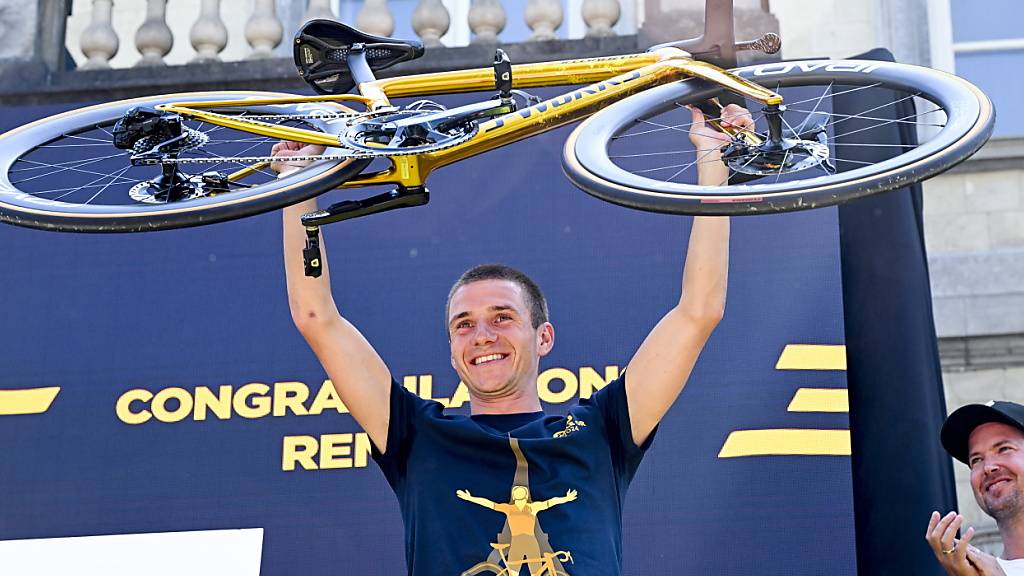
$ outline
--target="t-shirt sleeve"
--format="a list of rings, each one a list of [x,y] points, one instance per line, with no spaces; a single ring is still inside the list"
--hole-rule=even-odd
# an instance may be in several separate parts
[[[654,439],[657,431],[657,425],[651,432],[642,445],[637,446],[633,440],[625,382],[626,375],[624,374],[593,395],[592,399],[602,415],[605,424],[615,466],[628,482],[632,477]]]
[[[389,419],[386,448],[382,454],[375,444],[371,444],[371,455],[373,459],[380,467],[389,483],[393,488],[405,474],[405,464],[415,430],[415,416],[424,406],[426,401],[413,394],[392,379],[389,403]]]

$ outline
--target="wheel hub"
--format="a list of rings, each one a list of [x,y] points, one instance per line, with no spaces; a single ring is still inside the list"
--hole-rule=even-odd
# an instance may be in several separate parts
[[[782,146],[778,149],[772,149],[765,146],[750,147],[738,142],[731,144],[723,155],[723,159],[732,170],[740,173],[759,176],[785,174],[801,171],[821,165],[827,165],[829,158],[829,149],[827,145],[819,141],[787,139],[782,141]]]
[[[217,195],[229,191],[228,177],[216,172],[209,172],[199,175],[184,176],[179,172],[174,172],[169,181],[166,177],[162,176],[136,184],[129,191],[129,196],[136,202],[147,204],[165,204],[169,202],[173,202]]]

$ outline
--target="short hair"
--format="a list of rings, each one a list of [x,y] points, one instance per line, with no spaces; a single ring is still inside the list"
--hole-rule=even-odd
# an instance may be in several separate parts
[[[537,328],[543,323],[548,321],[548,308],[546,300],[539,286],[526,274],[512,267],[502,264],[482,264],[465,271],[452,286],[448,295],[445,310],[445,323],[447,327],[451,300],[456,291],[463,286],[476,282],[487,280],[503,280],[511,282],[519,286],[525,295],[531,323],[533,328]]]

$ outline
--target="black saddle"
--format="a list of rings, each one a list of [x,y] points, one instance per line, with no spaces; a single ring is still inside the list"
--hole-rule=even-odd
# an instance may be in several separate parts
[[[351,53],[361,49],[371,70],[380,70],[401,62],[414,59],[423,55],[424,49],[421,42],[369,35],[333,20],[315,19],[306,23],[295,36],[294,49],[294,60],[300,75],[319,94],[339,94],[349,92],[356,83],[349,68],[348,58]],[[359,81],[368,80],[360,77]]]

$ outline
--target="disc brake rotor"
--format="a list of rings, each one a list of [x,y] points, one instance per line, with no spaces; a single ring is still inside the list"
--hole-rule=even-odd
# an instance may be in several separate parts
[[[140,182],[129,189],[128,194],[134,201],[146,204],[163,204],[173,201],[189,200],[202,197],[213,196],[230,191],[230,185],[227,177],[215,172],[208,172],[203,174],[185,175],[179,175],[172,185],[168,186],[159,179],[154,179]]]
[[[724,154],[724,159],[729,167],[736,172],[758,176],[787,174],[804,170],[824,164],[829,170],[829,149],[827,145],[817,141],[807,140],[787,141],[788,146],[785,151],[778,151],[766,152],[756,147],[732,147]]]

